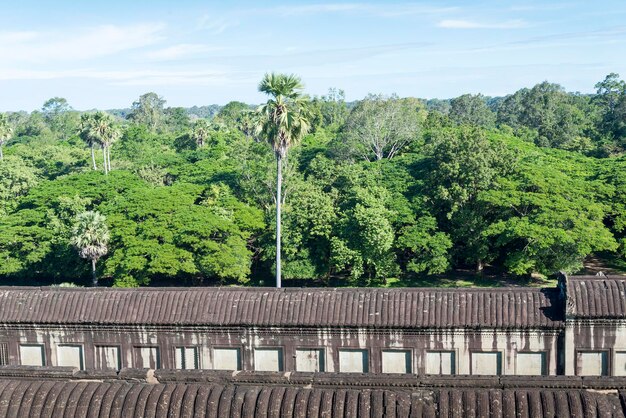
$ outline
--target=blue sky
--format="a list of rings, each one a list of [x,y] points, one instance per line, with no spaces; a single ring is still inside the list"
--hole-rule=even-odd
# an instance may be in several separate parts
[[[383,2],[191,1],[117,1],[22,0],[4,3],[0,13],[0,111],[39,109],[45,100],[54,96],[65,97],[75,109],[128,107],[140,95],[151,90],[163,96],[170,106],[224,104],[233,99],[257,104],[265,99],[255,90],[259,80],[268,70],[300,74],[310,95],[323,95],[331,86],[344,89],[349,100],[359,99],[371,92],[430,98],[449,98],[465,93],[503,95],[545,80],[560,83],[569,91],[592,92],[594,84],[613,71],[626,77],[626,1],[606,1],[453,1]]]

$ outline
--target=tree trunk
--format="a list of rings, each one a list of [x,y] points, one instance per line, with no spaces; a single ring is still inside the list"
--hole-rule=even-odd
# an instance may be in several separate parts
[[[107,158],[108,170],[110,173],[111,169],[110,154],[110,149],[111,148],[107,147]]]
[[[477,260],[476,269],[477,272],[482,272],[484,267],[483,262],[484,261],[480,260],[481,259]]]
[[[93,166],[93,170],[97,170],[97,167],[95,157],[95,152],[93,144],[90,146],[91,150],[91,154]]]
[[[0,160],[3,160],[3,150],[1,144],[0,147]]]
[[[103,157],[104,173],[107,174],[108,174],[108,168],[106,154],[106,148],[103,147],[102,149],[103,151]]]
[[[276,287],[281,289],[281,202],[282,180],[282,157],[277,155],[277,180],[276,203]]]
[[[98,281],[96,273],[96,260],[94,259],[91,260],[92,266],[92,285],[93,287],[97,287],[98,285]]]

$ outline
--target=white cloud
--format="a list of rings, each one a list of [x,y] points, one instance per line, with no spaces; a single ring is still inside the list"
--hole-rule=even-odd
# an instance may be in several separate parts
[[[165,26],[159,22],[150,24],[138,24],[126,26],[110,25],[102,25],[91,28],[71,30],[47,33],[18,32],[7,36],[13,38],[14,42],[0,42],[0,56],[9,57],[9,62],[42,63],[62,61],[68,61],[72,62],[113,55],[122,52],[151,45],[163,39],[161,33]]]
[[[202,30],[208,30],[215,34],[219,34],[222,33],[228,29],[239,25],[239,21],[222,18],[213,18],[210,14],[206,14],[198,18],[197,29]]]
[[[0,32],[0,44],[12,43],[29,41],[38,37],[38,33],[33,31],[14,31],[10,32]]]
[[[545,4],[547,3],[539,4],[520,4],[511,6],[509,10],[516,12],[529,12],[548,11],[561,10],[570,7],[574,6],[576,3],[559,3]]]
[[[323,13],[330,13],[352,11],[358,11],[369,10],[370,6],[358,3],[338,3],[336,4],[321,4],[297,5],[277,7],[275,10],[284,16],[295,15],[303,15]]]
[[[528,23],[523,20],[510,20],[501,22],[491,23],[480,22],[468,20],[457,20],[449,19],[438,22],[437,26],[441,28],[452,29],[516,29],[528,27]]]
[[[147,59],[158,61],[162,61],[175,60],[205,53],[222,50],[224,48],[210,46],[201,44],[179,44],[149,52],[144,55]]]
[[[14,69],[10,70],[0,70],[0,81],[39,80],[74,79],[86,79],[97,80],[114,85],[134,86],[191,85],[219,85],[237,80],[238,76],[232,72],[213,70],[154,70],[146,69],[111,71],[104,71],[92,69],[60,70],[27,70]]]
[[[263,9],[255,10],[258,12],[277,13],[283,16],[289,16],[338,13],[363,13],[381,17],[399,17],[418,14],[434,14],[445,13],[458,10],[458,7],[436,7],[414,3],[389,3],[381,5],[365,3],[318,3],[320,4],[294,5],[282,6],[269,9]]]

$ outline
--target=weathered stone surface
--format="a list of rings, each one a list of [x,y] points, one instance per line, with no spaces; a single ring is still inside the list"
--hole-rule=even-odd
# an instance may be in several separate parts
[[[183,382],[186,373],[192,381],[197,378],[193,373],[183,372],[178,375],[180,382],[151,384],[120,380],[116,382],[97,382],[81,379],[35,381],[27,379],[0,379],[0,417],[112,417],[174,418],[185,417],[240,417],[244,418],[269,417],[409,417],[424,418],[447,417],[499,417],[503,418],[578,417],[624,417],[625,392],[563,388],[546,389],[528,388],[503,389],[497,385],[490,388],[450,387],[421,387],[405,388],[393,387],[395,378],[387,377],[385,389],[357,388],[353,381],[346,387],[306,387],[290,384],[274,385],[269,375],[258,376],[258,381],[269,381],[267,385],[251,385],[228,382],[224,384]],[[474,378],[460,378],[469,382]]]
[[[348,289],[304,288],[143,288],[131,289],[107,288],[63,288],[1,287],[0,292],[0,317],[5,324],[65,324],[158,325],[277,326],[301,326],[309,327],[330,326],[372,328],[464,328],[533,329],[560,326],[563,318],[558,289],[516,288],[468,289],[413,288],[395,289],[353,288]]]

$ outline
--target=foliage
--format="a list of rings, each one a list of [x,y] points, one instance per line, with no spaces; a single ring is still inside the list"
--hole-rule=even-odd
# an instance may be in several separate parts
[[[596,84],[597,94],[594,98],[600,109],[600,117],[598,122],[599,130],[605,132],[612,142],[621,149],[626,149],[626,82],[618,78],[620,74],[610,73],[603,81]]]
[[[276,196],[275,200],[276,210],[276,246],[275,250],[276,256],[276,286],[281,288],[281,207],[286,196],[282,189],[282,171],[283,161],[287,156],[289,148],[299,142],[308,132],[310,128],[310,119],[308,98],[300,93],[303,87],[300,79],[294,75],[267,73],[259,85],[258,90],[270,96],[269,100],[257,110],[259,123],[256,130],[272,146],[277,160],[276,183]]]
[[[416,109],[408,99],[401,99],[396,96],[386,97],[382,95],[369,95],[354,108],[346,122],[343,148],[346,156],[350,157],[361,158],[367,161],[378,160],[385,158],[391,159],[410,143],[419,139],[420,125],[420,108]]]
[[[37,184],[40,179],[36,171],[25,163],[22,159],[12,156],[6,156],[0,163],[0,216],[9,212],[17,206],[19,197],[26,195],[31,188]]]
[[[11,137],[13,133],[13,129],[10,124],[8,118],[4,114],[0,114],[0,160],[4,159],[3,158],[3,152],[2,148],[5,144]]]
[[[460,124],[464,124],[475,125],[485,127],[493,127],[495,124],[495,115],[487,105],[485,97],[480,94],[476,95],[469,94],[465,94],[456,98],[451,101],[449,115],[452,120]]]
[[[209,122],[205,119],[199,119],[194,123],[191,135],[191,137],[194,141],[197,147],[203,147],[206,143],[208,137],[210,136],[212,128]]]
[[[70,242],[78,252],[78,255],[82,258],[90,260],[92,264],[93,284],[96,287],[98,283],[96,275],[96,264],[99,259],[108,253],[108,244],[110,236],[105,217],[100,213],[93,211],[86,211],[77,215],[71,231],[71,235]]]
[[[65,137],[72,135],[78,121],[78,114],[74,111],[65,98],[58,97],[54,97],[45,102],[42,107],[42,113],[50,128],[57,136]]]
[[[506,178],[499,178],[497,187],[483,192],[479,199],[482,204],[493,208],[498,217],[484,232],[484,236],[493,239],[496,246],[500,247],[504,265],[513,274],[537,272],[548,274],[557,270],[577,271],[582,265],[582,260],[590,253],[601,251],[616,251],[617,245],[616,240],[604,223],[609,207],[602,202],[601,193],[611,192],[609,188],[593,179],[595,173],[586,167],[593,167],[593,162],[558,154],[539,154],[530,149],[519,160],[514,172]]]
[[[617,266],[626,260],[626,85],[614,72],[596,84],[596,94],[567,93],[561,86],[545,82],[520,90],[508,96],[491,98],[469,94],[446,100],[374,95],[347,104],[343,90],[331,89],[326,95],[308,100],[297,77],[269,73],[259,87],[270,96],[258,113],[242,102],[190,108],[165,108],[165,100],[154,93],[143,94],[130,110],[75,112],[63,98],[51,98],[40,111],[0,113],[0,222],[0,278],[10,283],[46,285],[67,282],[88,286],[93,276],[89,265],[77,255],[79,229],[85,232],[98,213],[105,217],[108,234],[107,251],[83,251],[83,255],[99,256],[97,271],[100,284],[117,286],[207,284],[267,284],[276,269],[277,202],[282,208],[282,276],[293,285],[350,283],[356,285],[436,284],[448,270],[490,267],[493,271],[507,273],[522,283],[532,274],[579,270],[584,258],[597,252],[615,258]],[[109,153],[116,167],[109,175],[91,168],[109,167]],[[123,127],[114,115],[129,116]],[[479,283],[488,284],[490,273]]]
[[[154,131],[161,127],[162,124],[165,117],[164,106],[167,101],[153,92],[142,94],[137,101],[133,102],[131,112],[128,117],[128,118],[136,123],[145,125],[150,131]]]
[[[274,150],[277,158],[286,158],[288,148],[297,142],[310,130],[310,121],[307,97],[300,94],[303,86],[299,78],[293,75],[269,73],[264,78],[259,85],[259,91],[267,94],[271,97],[266,104],[260,106],[257,112],[261,115],[257,129],[263,138],[266,138]]]
[[[81,119],[79,134],[85,143],[91,148],[92,154],[92,160],[94,171],[96,168],[96,164],[93,151],[96,144],[99,145],[103,152],[103,163],[105,175],[111,170],[110,151],[112,144],[118,141],[122,135],[121,129],[116,123],[113,116],[107,113],[98,111],[92,114],[82,114]]]
[[[529,89],[523,89],[508,97],[504,100],[498,110],[498,122],[517,129],[524,127],[536,131],[534,142],[541,146],[589,152],[591,145],[587,136],[590,125],[584,114],[584,101],[579,100],[574,96],[568,95],[560,85],[544,82]]]

